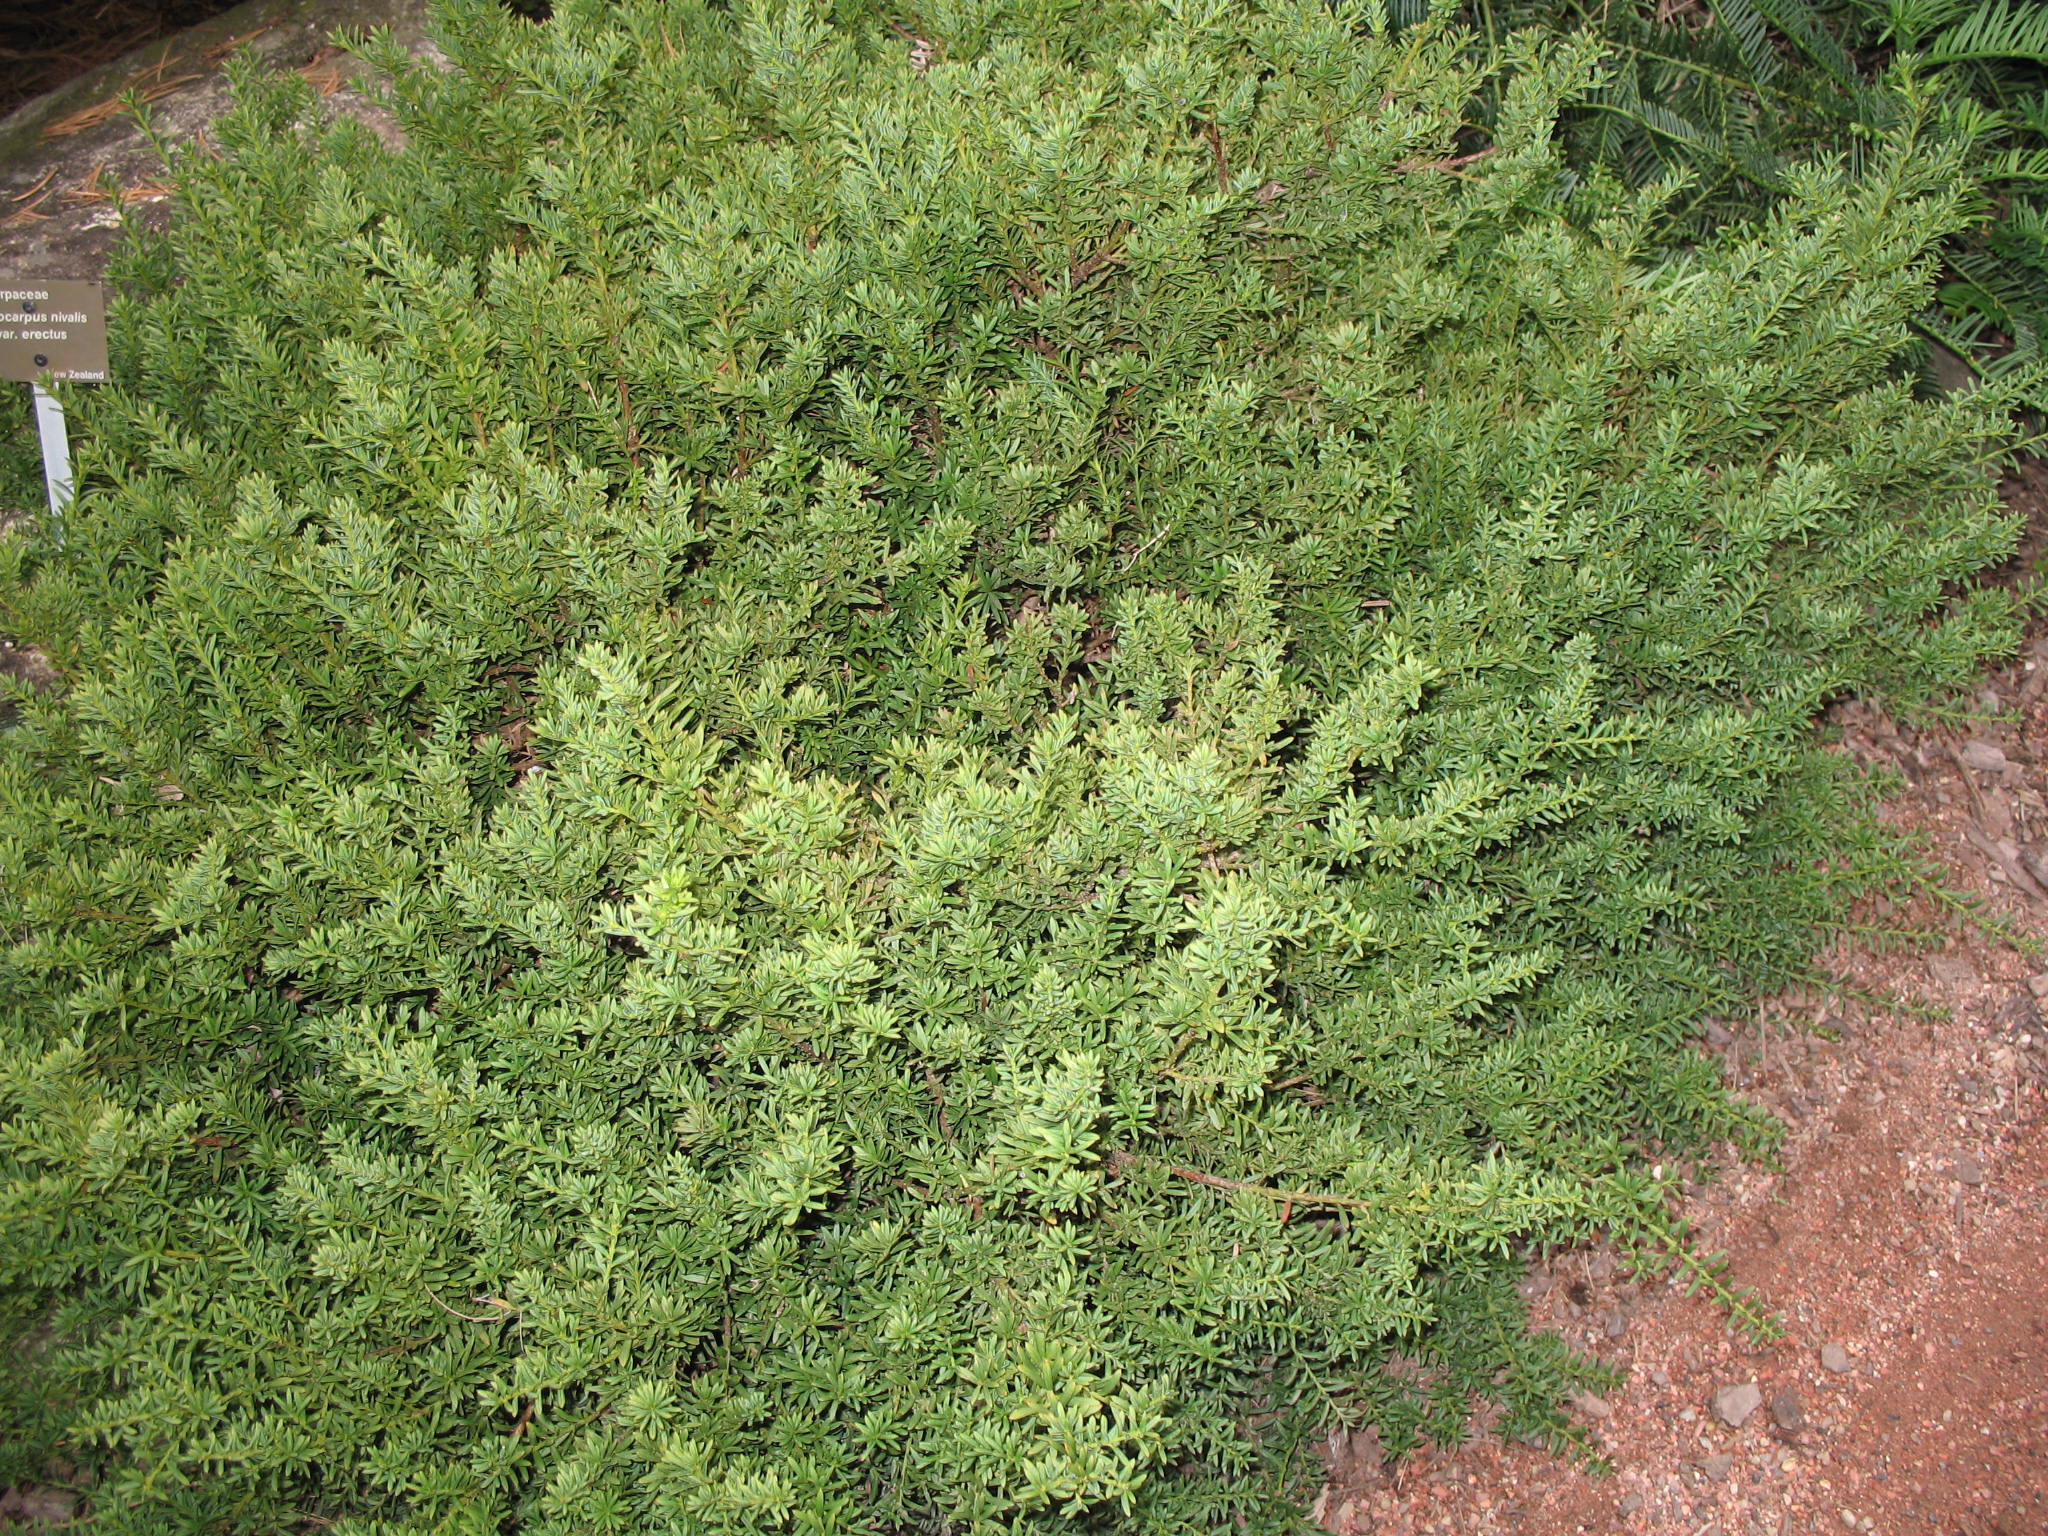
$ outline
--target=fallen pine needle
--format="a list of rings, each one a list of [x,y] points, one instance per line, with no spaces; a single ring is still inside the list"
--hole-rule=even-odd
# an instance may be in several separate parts
[[[42,136],[46,139],[68,136],[99,126],[117,115],[126,107],[129,90],[45,126]],[[144,102],[154,101],[173,92],[186,84],[203,79],[204,75],[193,73],[156,81],[133,92]]]
[[[86,181],[62,194],[63,199],[85,202],[102,202],[111,200],[112,194],[101,184],[107,163],[103,158],[93,169]]]
[[[347,77],[339,60],[347,56],[346,50],[330,45],[321,48],[306,64],[299,66],[295,72],[317,89],[321,97],[333,96],[346,81]]]
[[[15,195],[11,200],[17,203],[25,202],[37,193],[47,187],[56,174],[56,166],[51,166],[40,179],[23,192]]]
[[[218,61],[226,56],[245,43],[273,29],[278,24],[273,21],[265,24],[246,33],[230,36],[206,50],[204,57],[210,62]]]
[[[51,195],[47,188],[31,202],[0,222],[0,228],[12,228],[47,219],[50,215],[38,212],[40,205]]]

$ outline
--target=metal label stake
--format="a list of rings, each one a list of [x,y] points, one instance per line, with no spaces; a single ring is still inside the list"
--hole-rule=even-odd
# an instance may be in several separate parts
[[[65,413],[61,401],[38,384],[32,386],[37,427],[41,447],[48,499],[52,513],[61,515],[68,507],[73,497],[73,475]]]

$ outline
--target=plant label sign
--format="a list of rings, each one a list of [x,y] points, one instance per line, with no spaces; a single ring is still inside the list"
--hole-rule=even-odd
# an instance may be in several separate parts
[[[62,402],[43,387],[44,379],[77,383],[100,383],[108,380],[108,340],[103,288],[97,281],[0,277],[0,380],[31,383],[51,512],[61,514],[71,501],[74,487],[66,424]]]
[[[60,382],[105,383],[108,377],[108,349],[106,315],[102,284],[88,281],[36,279],[14,280],[0,278],[0,380],[35,383],[47,376]]]

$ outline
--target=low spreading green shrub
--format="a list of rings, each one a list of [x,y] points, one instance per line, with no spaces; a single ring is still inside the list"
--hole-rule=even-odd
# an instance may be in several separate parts
[[[1643,186],[1682,172],[1689,183],[1670,211],[1671,234],[1686,239],[1758,215],[1787,188],[1786,167],[1822,152],[1842,154],[1853,167],[1897,123],[1901,97],[1878,83],[1889,71],[1911,70],[1939,102],[1940,131],[1951,137],[1983,194],[1975,217],[1943,247],[1947,275],[1915,326],[1982,377],[2038,376],[2048,327],[2048,56],[2048,7],[2034,0],[1463,0],[1459,11],[1481,38],[1519,29],[1585,29],[1601,39],[1602,82],[1563,115],[1567,162]],[[1427,13],[1429,0],[1391,0],[1395,20]],[[2020,396],[2037,419],[2048,403],[2038,385]]]
[[[2010,602],[1959,583],[2008,547],[1989,484],[2002,398],[1919,402],[1893,367],[1970,193],[1951,156],[1901,128],[1860,181],[1817,167],[1742,241],[1666,259],[1642,248],[1661,196],[1561,180],[1552,123],[1591,69],[1586,45],[1518,41],[1480,78],[1461,37],[1324,4],[948,3],[915,13],[565,2],[539,27],[474,0],[445,10],[446,71],[385,58],[409,148],[312,125],[302,84],[245,78],[240,111],[178,162],[182,215],[124,257],[113,386],[77,395],[83,494],[61,530],[1,541],[7,626],[50,651],[69,681],[0,744],[0,1215],[7,1316],[57,1342],[36,1355],[105,1531],[1187,1531],[1287,1526],[1319,1426],[1376,1422],[1391,1445],[1455,1435],[1486,1399],[1511,1433],[1556,1434],[1558,1397],[1592,1368],[1523,1329],[1512,1290],[1519,1247],[1609,1230],[1644,1262],[1707,1275],[1663,1212],[1667,1156],[1769,1136],[1687,1045],[1700,1016],[1801,969],[1830,913],[1887,855],[1810,720],[1845,689],[1925,699],[2012,637]],[[1458,136],[1482,84],[1503,103],[1484,151]]]

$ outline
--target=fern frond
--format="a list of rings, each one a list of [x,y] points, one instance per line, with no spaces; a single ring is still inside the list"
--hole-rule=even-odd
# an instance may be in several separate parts
[[[1855,63],[1808,0],[1752,0],[1758,11],[1838,84],[1854,91],[1861,91],[1862,83]]]
[[[1979,60],[2028,60],[2048,64],[2048,8],[2031,0],[1992,0],[1941,33],[1922,56],[1926,63],[1937,65]]]
[[[1904,51],[1916,51],[1922,40],[1953,21],[1967,9],[1971,0],[1891,0],[1885,8],[1885,21],[1879,33],[1879,41],[1889,41]]]
[[[1984,165],[1981,174],[1987,182],[2028,181],[2048,183],[2048,148],[2025,150],[2015,147],[2000,152]]]
[[[2014,128],[2048,137],[2048,92],[2044,92],[2009,104],[2006,109],[2009,120]]]
[[[1712,0],[1717,21],[1733,40],[1748,70],[1752,87],[1762,89],[1778,74],[1781,64],[1768,32],[1765,13],[1756,0]]]
[[[1949,264],[1963,280],[1945,286],[1941,295],[1952,311],[1968,306],[1989,318],[2010,336],[2014,350],[2029,357],[2038,355],[2040,330],[2048,321],[2048,276],[2029,272],[2023,267],[1981,250],[1962,250],[1952,253]]]
[[[2009,259],[2024,261],[2048,274],[2048,206],[2023,198],[2015,198],[2007,210],[2006,215],[1988,242]]]

